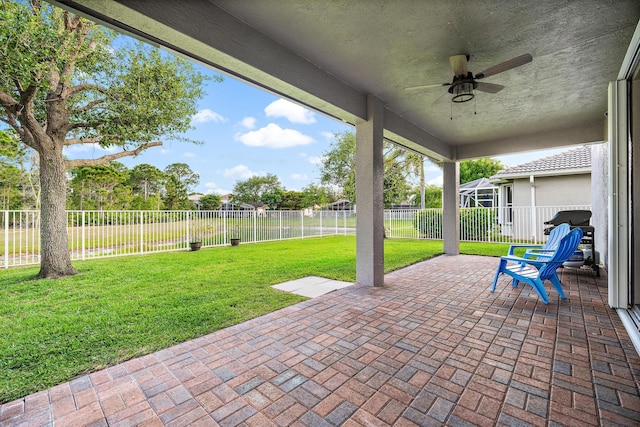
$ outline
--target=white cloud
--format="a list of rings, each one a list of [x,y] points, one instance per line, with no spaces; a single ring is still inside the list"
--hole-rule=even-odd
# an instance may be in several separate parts
[[[313,112],[299,105],[284,99],[278,99],[267,106],[264,111],[268,117],[284,117],[293,123],[310,124],[316,122]]]
[[[436,165],[431,164],[427,164],[425,167],[425,172],[441,172],[442,170],[441,168]]]
[[[335,134],[331,132],[325,131],[321,132],[321,134],[324,137],[329,141],[335,139]]]
[[[222,172],[222,175],[227,178],[246,179],[250,178],[254,176],[259,176],[266,175],[266,172],[263,171],[257,172],[251,170],[246,166],[241,164],[232,168],[226,169]]]
[[[209,109],[204,109],[197,112],[192,118],[192,123],[204,123],[208,122],[221,123],[228,121],[222,115]]]
[[[247,129],[254,129],[256,124],[256,119],[253,117],[246,117],[241,120],[240,124]]]
[[[172,152],[170,151],[172,150],[163,148],[160,150],[161,154],[168,154]]]
[[[427,180],[427,185],[433,185],[441,187],[443,186],[443,177],[444,176],[440,175],[428,181]]]
[[[183,156],[189,158],[194,158],[197,156],[194,153],[190,152],[187,152],[183,153]]]
[[[308,176],[305,174],[301,174],[295,173],[291,175],[294,180],[300,180],[304,181],[308,180]]]
[[[304,158],[308,162],[315,165],[323,163],[324,159],[322,156],[311,156],[306,153],[300,153],[300,156]]]
[[[292,147],[301,145],[305,145],[313,143],[314,139],[295,130],[291,129],[283,129],[274,123],[270,123],[266,127],[243,134],[236,135],[235,139],[248,146],[257,147],[266,147],[276,149]]]

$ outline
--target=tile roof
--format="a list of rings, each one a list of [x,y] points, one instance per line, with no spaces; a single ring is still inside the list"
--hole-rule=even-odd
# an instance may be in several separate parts
[[[514,166],[500,171],[490,179],[499,179],[503,177],[512,176],[534,174],[546,172],[557,172],[561,173],[563,171],[581,169],[590,170],[591,166],[591,147],[587,145],[581,147],[530,162]]]

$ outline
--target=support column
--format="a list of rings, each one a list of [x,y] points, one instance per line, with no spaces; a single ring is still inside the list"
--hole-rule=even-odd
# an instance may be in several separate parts
[[[444,250],[445,254],[452,255],[458,255],[460,252],[460,223],[459,200],[459,164],[456,162],[443,162],[443,169],[443,230]]]
[[[383,286],[384,282],[384,214],[383,191],[383,119],[384,107],[380,100],[369,94],[367,101],[367,121],[356,124],[356,205],[357,209],[356,222],[356,283],[368,286]]]

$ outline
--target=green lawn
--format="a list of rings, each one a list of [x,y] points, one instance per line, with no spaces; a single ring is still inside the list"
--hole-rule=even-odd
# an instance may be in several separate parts
[[[0,271],[0,404],[68,380],[78,375],[121,362],[247,320],[301,301],[302,297],[273,290],[270,285],[310,275],[348,281],[355,281],[355,236],[335,236],[314,239],[274,242],[207,249],[196,252],[177,252],[103,259],[75,263],[80,275],[58,281],[34,280],[38,268],[17,268]],[[442,241],[392,240],[385,240],[385,272],[397,269],[442,253]],[[506,245],[484,244],[479,251],[473,251],[477,244],[462,244],[463,253],[506,254]]]

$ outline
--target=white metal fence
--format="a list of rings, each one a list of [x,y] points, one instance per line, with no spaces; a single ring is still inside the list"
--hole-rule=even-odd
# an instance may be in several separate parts
[[[550,220],[559,210],[591,210],[589,205],[574,206],[519,207],[501,208],[460,208],[460,240],[465,241],[511,243],[544,242],[547,237],[544,233],[544,229],[550,226],[543,223]],[[385,233],[387,237],[417,239],[442,239],[442,209],[430,209],[420,210],[404,209],[402,210],[385,210]]]
[[[355,233],[356,219],[354,211],[317,211],[68,211],[69,249],[73,260],[188,249],[191,241],[200,241],[203,247],[228,245],[231,238],[240,238],[241,242],[259,242]],[[460,236],[463,241],[518,243],[545,240],[543,222],[549,220],[560,210],[589,209],[589,206],[523,208],[467,208],[460,211]],[[0,226],[0,259],[3,268],[40,263],[40,211],[3,211]],[[442,209],[404,210],[384,210],[385,235],[391,238],[442,239]]]
[[[268,211],[261,213],[254,211],[68,211],[68,226],[69,248],[72,260],[83,260],[93,258],[189,249],[190,242],[199,241],[203,247],[228,245],[231,238],[238,238],[243,242],[259,242],[341,234],[355,233],[355,213],[347,211]],[[22,265],[36,264],[40,262],[40,211],[4,211],[1,218],[0,241],[0,259],[4,268]]]

